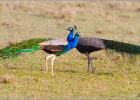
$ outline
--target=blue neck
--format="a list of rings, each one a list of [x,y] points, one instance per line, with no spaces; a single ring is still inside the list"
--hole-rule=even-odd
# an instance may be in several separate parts
[[[78,37],[74,37],[73,41],[71,42],[68,41],[68,43],[65,47],[65,50],[68,51],[74,48],[76,48],[77,44],[78,44],[79,38]]]
[[[74,30],[71,30],[70,33],[72,36],[74,34]]]
[[[67,38],[67,40],[68,42],[72,42],[74,37],[74,30],[71,30]]]
[[[70,44],[71,49],[76,48],[76,47],[78,43],[79,38],[78,37],[74,37],[74,40],[72,42],[68,42],[69,46]]]

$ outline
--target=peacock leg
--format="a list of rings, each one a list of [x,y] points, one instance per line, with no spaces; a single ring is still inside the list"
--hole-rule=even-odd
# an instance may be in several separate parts
[[[88,57],[88,72],[90,72],[90,57]]]
[[[90,66],[91,70],[90,73],[94,73],[96,69],[93,65],[92,61],[95,59],[92,57],[90,57]]]
[[[45,72],[48,72],[48,57],[46,57],[46,63]]]
[[[87,55],[88,63],[88,68],[87,72],[90,72],[90,54],[89,53],[85,53],[86,57]]]
[[[52,72],[52,76],[54,76],[54,68],[53,67],[54,61],[56,58],[55,54],[52,58],[51,66]]]
[[[43,71],[47,72],[48,70],[48,59],[52,58],[52,57],[55,55],[51,54],[47,56],[45,60],[46,65],[45,68],[41,68],[43,69]]]

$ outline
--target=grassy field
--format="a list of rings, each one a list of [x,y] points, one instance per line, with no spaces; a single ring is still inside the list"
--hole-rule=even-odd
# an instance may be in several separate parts
[[[45,66],[45,59],[44,59],[46,55],[43,51],[39,51],[31,54],[27,53],[22,55],[15,58],[4,59],[0,59],[0,99],[40,99],[55,99],[60,100],[64,99],[69,100],[75,100],[79,99],[83,100],[104,99],[102,100],[108,99],[113,100],[111,99],[119,100],[140,99],[140,56],[137,56],[134,63],[134,59],[125,58],[125,61],[117,56],[119,55],[110,55],[111,58],[103,51],[93,53],[93,56],[96,57],[94,64],[96,66],[96,70],[95,74],[87,74],[87,64],[86,57],[75,50],[72,51],[60,57],[58,57],[55,63],[55,77],[52,77],[50,72],[44,73],[40,71],[41,67]],[[26,1],[22,2],[16,1],[2,2],[1,0],[0,5],[0,49],[11,44],[24,40],[38,37],[43,38],[61,38],[65,39],[68,33],[66,29],[70,26],[77,25],[78,29],[83,36],[92,36],[115,40],[129,43],[134,44],[140,45],[140,3],[138,2],[123,1],[97,2],[79,2],[81,1],[73,2],[65,2],[67,1],[56,2],[34,1],[30,2]]]

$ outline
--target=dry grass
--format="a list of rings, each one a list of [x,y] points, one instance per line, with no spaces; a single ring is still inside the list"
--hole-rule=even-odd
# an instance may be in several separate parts
[[[6,59],[0,59],[0,88],[0,92],[1,98],[7,99],[8,98],[19,98],[23,99],[30,98],[34,99],[53,98],[61,98],[62,97],[71,99],[71,97],[85,97],[85,100],[89,97],[89,99],[93,98],[95,99],[107,97],[107,98],[114,97],[124,97],[124,100],[130,97],[134,98],[139,97],[140,89],[140,67],[139,55],[136,64],[129,63],[129,62],[116,64],[121,57],[117,57],[113,56],[111,61],[104,51],[94,53],[94,56],[97,58],[94,63],[97,69],[95,74],[90,74],[86,73],[87,67],[86,57],[80,54],[75,50],[65,55],[58,58],[55,64],[56,77],[52,78],[50,72],[45,74],[39,71],[43,67],[45,62],[43,57],[45,57],[44,52],[37,52],[33,54],[24,54],[16,58]],[[0,48],[26,39],[43,37],[50,38],[65,38],[68,32],[65,29],[75,24],[83,36],[94,36],[136,44],[140,44],[140,17],[140,3],[136,2],[124,1],[111,1],[89,2],[65,2],[57,2],[37,1],[39,2],[31,1],[22,1],[24,2],[16,1],[12,2],[6,1],[0,1]],[[2,84],[7,83],[9,84]]]

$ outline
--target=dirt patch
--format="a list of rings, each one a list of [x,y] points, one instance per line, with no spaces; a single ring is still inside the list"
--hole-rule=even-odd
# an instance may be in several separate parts
[[[10,75],[3,75],[1,76],[0,77],[0,84],[15,83],[15,77]]]

